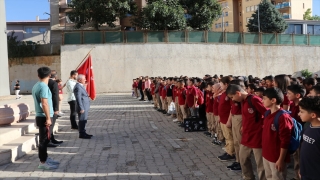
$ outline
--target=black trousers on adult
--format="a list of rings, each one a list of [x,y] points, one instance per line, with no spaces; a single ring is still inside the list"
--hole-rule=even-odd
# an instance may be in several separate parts
[[[78,127],[76,120],[77,113],[76,110],[76,106],[77,104],[75,100],[71,101],[68,102],[68,103],[70,107],[70,120],[71,126],[73,129],[77,129]]]
[[[146,90],[146,94],[149,101],[153,100],[152,99],[151,91],[150,90]]]
[[[82,120],[80,121],[79,122],[79,127],[78,125],[79,132],[80,137],[82,135],[86,135],[86,128],[87,120]]]
[[[46,122],[46,117],[36,117],[36,123],[39,129],[39,138],[38,155],[41,162],[45,162],[46,161],[48,156],[47,151],[47,146],[50,140],[48,138],[48,130],[45,124]]]
[[[54,140],[55,138],[54,139],[53,129],[55,125],[56,121],[57,117],[58,118],[56,114],[55,113],[51,119],[52,123],[52,125],[50,127],[51,137],[50,135],[50,140]]]
[[[141,96],[141,100],[144,100],[144,93],[142,89],[139,89]]]

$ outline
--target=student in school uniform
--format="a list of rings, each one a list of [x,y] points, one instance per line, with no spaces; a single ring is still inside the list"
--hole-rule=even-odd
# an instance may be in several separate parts
[[[242,124],[239,130],[242,134],[240,147],[239,154],[239,158],[242,171],[245,180],[255,180],[251,159],[251,153],[253,153],[257,166],[257,172],[259,180],[266,180],[265,172],[263,164],[262,155],[262,135],[263,119],[263,115],[267,109],[264,107],[260,98],[254,95],[250,94],[246,92],[243,86],[238,85],[234,84],[230,84],[227,89],[226,92],[231,99],[236,102],[240,102],[241,104]],[[235,164],[230,170],[239,168],[239,164]]]
[[[173,96],[175,104],[176,112],[176,119],[173,120],[173,122],[181,122],[181,121],[183,117],[179,104],[178,96],[179,94],[179,85],[178,80],[179,79],[175,78],[173,80],[174,87],[173,88]]]
[[[289,100],[293,102],[293,103],[290,104],[290,115],[295,119],[303,126],[304,126],[304,124],[298,114],[299,114],[299,104],[300,100],[304,97],[306,93],[306,89],[303,86],[299,85],[289,85],[288,88],[287,96]],[[299,173],[300,170],[299,161],[300,152],[299,149],[293,154],[294,164],[294,169],[296,174],[295,178],[296,180],[300,180]]]
[[[287,93],[287,88],[290,84],[290,79],[287,75],[283,74],[279,75],[276,75],[274,78],[274,87],[275,87],[279,88],[282,92],[284,96],[284,99],[281,105],[281,109],[282,108],[285,110],[289,110],[290,106],[290,105],[292,102],[288,99],[286,95]]]
[[[172,84],[173,78],[171,77],[170,76],[167,80],[166,91],[167,95],[166,93],[167,106],[169,106],[171,104],[172,100],[172,96],[173,90],[172,92],[173,88],[172,90]],[[168,116],[172,114],[167,114]],[[167,108],[168,110],[168,107]]]
[[[167,114],[168,110],[168,108],[166,96],[167,93],[166,88],[167,83],[166,82],[168,81],[164,80],[162,84],[164,86],[161,88],[162,90],[161,94],[162,100],[163,114]]]
[[[156,81],[155,79],[151,81],[150,87],[150,91],[152,98],[154,106],[154,108],[157,108],[157,101],[155,93]]]
[[[240,145],[242,137],[241,131],[242,123],[242,119],[241,102],[233,101],[231,101],[231,112],[230,112],[232,124],[232,132],[234,145],[235,151],[236,160],[237,161],[226,167],[232,171],[241,171],[240,160],[240,155],[239,157],[240,149]],[[246,88],[243,81],[240,79],[235,79],[230,82],[230,84],[233,84],[241,86],[242,90]]]
[[[206,110],[207,126],[208,131],[207,135],[211,137],[214,137],[216,133],[215,127],[214,125],[213,108],[213,104],[214,100],[213,98],[212,87],[214,84],[213,82],[209,82],[207,83],[206,94],[206,107],[205,105]]]
[[[232,122],[230,113],[231,109],[231,99],[227,96],[226,92],[223,92],[220,97],[219,105],[218,108],[219,120],[223,134],[225,138],[226,143],[225,148],[226,152],[222,155],[217,158],[221,161],[227,161],[234,160],[235,158],[235,153],[233,140],[232,129]],[[232,79],[230,76],[226,76],[221,79],[220,83],[221,89],[225,91],[230,83]]]
[[[254,95],[255,95],[255,93],[258,88],[258,86],[257,85],[252,83],[253,84],[249,84],[247,90],[248,93]]]
[[[133,79],[133,83],[132,86],[134,94],[134,97],[137,98],[139,97],[138,93],[138,89],[136,88],[138,88],[138,84],[136,79]]]
[[[300,110],[299,115],[302,121],[310,123],[310,125],[303,131],[302,140],[300,151],[300,170],[301,180],[319,180],[320,166],[319,167],[320,152],[320,105],[319,107],[320,101],[320,96],[314,96],[312,97],[305,97],[299,102]]]
[[[263,94],[266,89],[265,87],[260,87],[256,89],[255,94],[257,96],[261,98],[262,99],[263,98]]]
[[[213,107],[213,113],[214,121],[213,125],[216,131],[216,133],[213,139],[212,143],[215,145],[221,146],[223,141],[224,141],[224,137],[222,131],[219,119],[219,113],[218,109],[220,100],[220,97],[223,92],[223,91],[221,88],[220,83],[217,83],[212,86],[213,98],[214,98]]]
[[[188,81],[187,98],[186,100],[187,104],[188,107],[191,113],[191,116],[194,117],[198,117],[199,115],[199,106],[197,104],[197,90],[195,86],[194,85],[194,80],[193,78],[189,78]]]
[[[275,127],[274,121],[277,114],[280,110],[284,110],[279,106],[283,103],[284,97],[281,89],[277,88],[269,88],[264,92],[263,101],[264,106],[270,109],[270,114],[265,117],[264,122],[262,136],[262,150],[263,162],[267,180],[286,180],[287,170],[286,163],[290,163],[290,157],[288,152],[288,148],[290,143],[291,138],[291,134],[293,127],[292,117],[286,113],[281,115],[278,120],[278,127]]]
[[[179,80],[177,84],[178,84],[178,89],[177,87],[176,95],[178,98],[178,105],[181,112],[178,116],[178,121],[181,123],[179,124],[183,124],[183,120],[187,118],[186,107],[186,88],[184,86],[185,84],[183,80]]]

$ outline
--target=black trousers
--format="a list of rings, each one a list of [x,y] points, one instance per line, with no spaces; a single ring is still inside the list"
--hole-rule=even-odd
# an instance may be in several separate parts
[[[142,89],[139,89],[141,96],[141,100],[144,100],[144,93]]]
[[[45,162],[46,161],[48,156],[47,151],[47,144],[48,144],[50,140],[48,138],[48,132],[47,128],[45,124],[46,120],[46,117],[36,117],[36,123],[39,129],[39,140],[38,155],[41,162]]]
[[[55,113],[51,119],[52,123],[52,125],[50,127],[51,136],[50,139],[53,140],[55,139],[53,133],[53,129],[55,125],[57,117],[57,116]]]
[[[85,129],[87,122],[87,120],[79,120],[79,124],[78,128],[79,130],[79,135],[86,135],[86,129]]]
[[[146,94],[149,101],[153,100],[152,99],[151,91],[150,90],[146,90]]]
[[[77,104],[75,100],[71,101],[68,102],[68,103],[70,107],[70,119],[71,127],[74,128],[78,128],[78,126],[76,120],[77,113],[76,110],[76,106]]]

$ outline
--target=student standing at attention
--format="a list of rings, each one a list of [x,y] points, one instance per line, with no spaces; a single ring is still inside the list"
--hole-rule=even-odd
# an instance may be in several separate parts
[[[277,88],[269,88],[264,92],[263,101],[264,106],[270,109],[266,112],[264,122],[262,136],[262,150],[263,162],[265,170],[267,180],[286,180],[287,170],[286,163],[290,163],[290,157],[288,152],[288,148],[290,143],[291,138],[291,134],[293,127],[292,117],[287,113],[276,115],[283,110],[280,106],[283,102],[284,96],[281,89]],[[276,116],[279,116],[278,121],[278,128],[276,124],[275,125]]]
[[[299,102],[300,110],[299,116],[303,122],[309,122],[310,124],[304,131],[302,136],[302,140],[300,152],[300,170],[301,180],[318,180],[319,178],[320,168],[319,164],[320,156],[320,96],[315,96],[313,97],[305,97]]]

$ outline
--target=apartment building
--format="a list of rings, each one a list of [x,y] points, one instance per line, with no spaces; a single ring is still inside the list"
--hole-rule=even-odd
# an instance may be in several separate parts
[[[215,31],[222,31],[222,28],[229,32],[248,32],[246,25],[254,12],[258,9],[258,6],[261,0],[218,0],[222,7],[223,11],[222,16],[218,20],[213,23],[212,30]],[[283,15],[284,19],[288,19],[303,20],[303,15],[308,8],[312,9],[312,0],[269,0],[279,11]]]
[[[45,44],[50,43],[50,21],[51,20],[47,19],[42,20],[37,16],[36,20],[34,21],[20,21],[6,22],[7,28],[6,27],[6,32],[8,36],[12,34],[14,31],[14,36],[17,36],[17,40],[20,41],[28,41],[35,42],[41,44]]]

